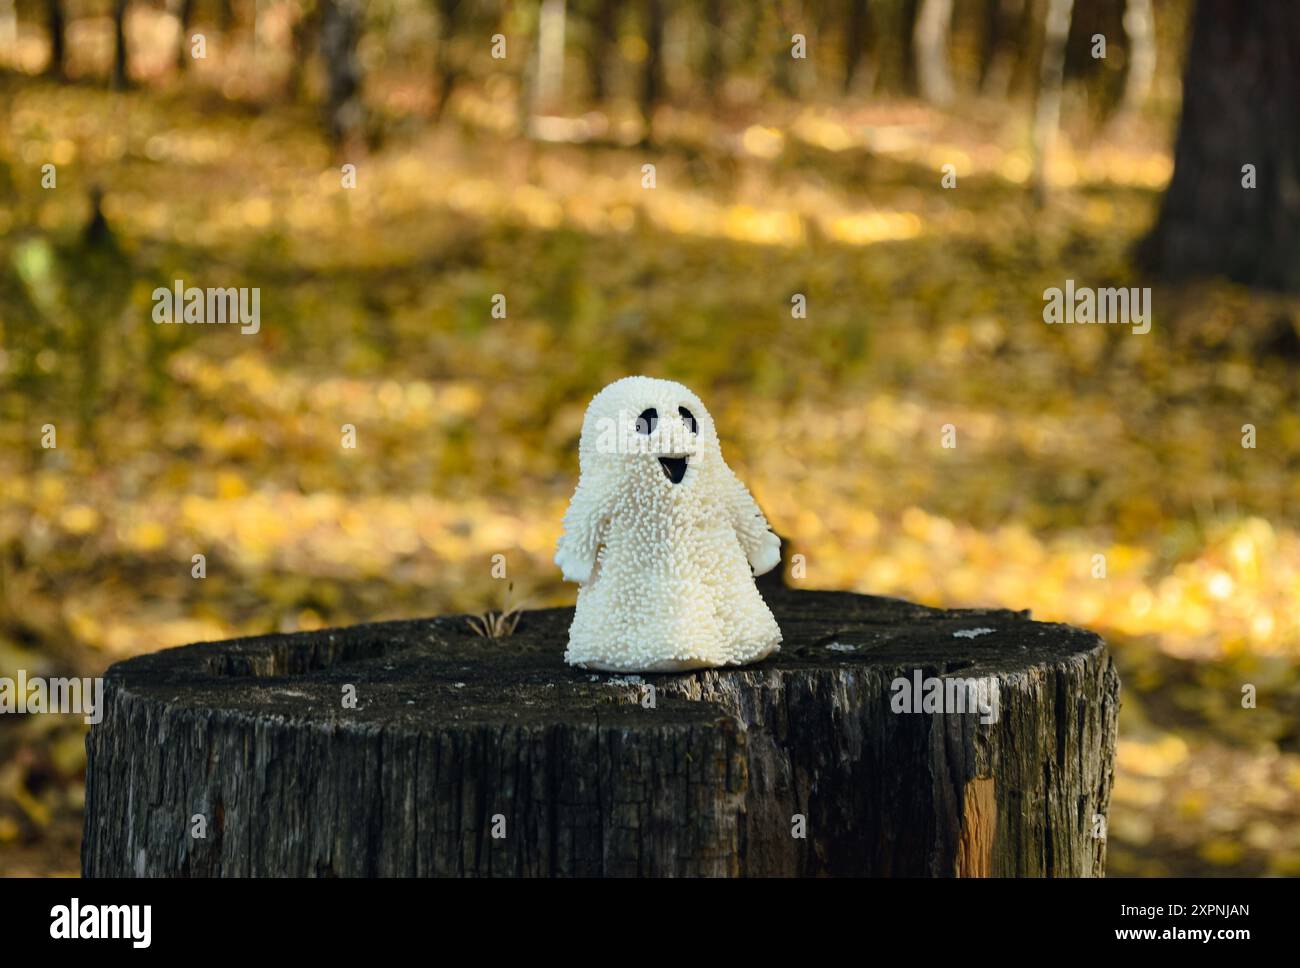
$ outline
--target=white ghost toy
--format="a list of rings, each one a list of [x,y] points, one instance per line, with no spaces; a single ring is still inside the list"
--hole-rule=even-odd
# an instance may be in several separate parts
[[[675,382],[634,375],[609,384],[592,399],[585,416],[579,444],[580,479],[566,513],[555,559],[565,578],[580,585],[565,661],[584,668],[622,672],[664,672],[756,662],[779,650],[781,632],[753,579],[780,564],[780,544],[753,498],[723,460],[712,418],[695,393]]]

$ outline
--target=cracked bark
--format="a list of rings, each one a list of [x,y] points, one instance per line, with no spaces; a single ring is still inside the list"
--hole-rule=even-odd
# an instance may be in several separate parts
[[[570,608],[526,612],[514,636],[494,642],[473,636],[460,616],[187,646],[121,662],[107,674],[104,720],[89,732],[83,872],[89,876],[362,876],[749,875],[1089,876],[1103,873],[1106,843],[1092,834],[1109,807],[1120,684],[1103,642],[1089,631],[1034,622],[1018,612],[930,609],[900,601],[842,593],[795,591],[763,584],[786,637],[781,655],[755,667],[642,677],[655,688],[655,708],[643,708],[644,684],[562,665]],[[891,682],[921,676],[996,677],[1000,717],[984,725],[978,713],[893,713]],[[343,686],[357,687],[357,709],[342,707]],[[793,817],[806,817],[806,839],[792,838]],[[207,838],[191,836],[194,815],[206,818]],[[504,817],[506,837],[491,836],[496,815]],[[969,639],[952,633],[979,627],[994,630]]]

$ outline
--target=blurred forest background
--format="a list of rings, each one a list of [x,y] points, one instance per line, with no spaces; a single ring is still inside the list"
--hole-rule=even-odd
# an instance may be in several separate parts
[[[0,0],[0,675],[93,675],[128,655],[199,640],[438,613],[572,602],[550,557],[576,476],[576,442],[585,403],[606,381],[636,372],[692,386],[714,412],[728,459],[805,562],[807,585],[902,596],[934,605],[1004,605],[1099,630],[1110,642],[1124,682],[1119,768],[1107,833],[1111,874],[1300,874],[1300,121],[1300,16],[1291,0],[679,0],[166,0]],[[73,715],[0,718],[0,872],[77,872],[85,728]],[[1154,285],[1152,329],[1043,325],[1043,291],[1070,278],[1081,286]],[[153,324],[151,291],[178,278],[190,285],[261,287],[261,330]],[[1258,688],[1258,708],[1242,708],[1245,683]],[[957,428],[957,447],[941,447],[943,424]]]

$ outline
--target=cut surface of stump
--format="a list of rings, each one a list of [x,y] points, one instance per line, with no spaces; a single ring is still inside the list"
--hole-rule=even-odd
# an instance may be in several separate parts
[[[755,666],[675,674],[618,675],[573,669],[562,662],[572,608],[525,611],[514,634],[494,641],[474,634],[463,615],[185,646],[120,662],[107,673],[104,719],[89,732],[83,872],[88,876],[663,875],[1101,876],[1120,700],[1118,678],[1102,639],[1090,632],[1003,610],[940,610],[880,597],[768,587],[763,590],[785,635],[781,653]],[[977,694],[949,686],[944,711],[899,709],[932,679],[995,682],[996,714],[951,708],[951,696]]]

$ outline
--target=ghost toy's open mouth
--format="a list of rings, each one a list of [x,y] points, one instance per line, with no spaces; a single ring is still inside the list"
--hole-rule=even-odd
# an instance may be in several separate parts
[[[678,484],[683,480],[687,469],[688,458],[684,456],[678,457],[659,457],[658,459],[671,483]]]

